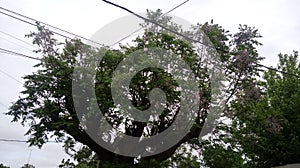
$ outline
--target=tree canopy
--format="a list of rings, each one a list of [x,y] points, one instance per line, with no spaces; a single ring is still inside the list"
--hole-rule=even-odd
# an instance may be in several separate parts
[[[220,123],[218,135],[208,141],[208,145],[204,151],[207,163],[210,167],[223,167],[225,163],[230,167],[271,167],[299,163],[300,154],[299,123],[299,72],[298,51],[290,55],[286,54],[279,54],[279,62],[276,68],[270,69],[264,73],[262,79],[256,79],[244,86],[231,106],[231,124]]]
[[[184,39],[162,29],[146,23],[145,33],[135,39],[133,44],[128,46],[121,45],[119,49],[106,49],[100,63],[94,66],[91,70],[96,70],[96,75],[94,80],[96,101],[103,114],[112,127],[130,136],[137,137],[147,137],[156,135],[166,130],[175,120],[179,112],[181,99],[177,81],[174,80],[172,75],[161,69],[155,68],[148,68],[140,71],[132,78],[128,92],[123,92],[135,107],[141,110],[149,109],[150,103],[149,92],[155,88],[159,88],[166,93],[166,104],[162,113],[149,122],[137,122],[129,115],[120,110],[114,103],[111,92],[113,73],[120,62],[136,51],[157,47],[179,55],[191,69],[195,75],[199,92],[199,107],[192,127],[180,141],[168,149],[160,153],[142,158],[119,155],[103,147],[94,141],[85,131],[85,127],[80,122],[74,106],[74,95],[72,95],[72,82],[74,82],[74,69],[86,55],[92,64],[93,60],[103,54],[103,49],[99,49],[83,44],[79,39],[67,40],[62,43],[55,39],[52,32],[41,25],[37,25],[38,30],[26,36],[33,38],[33,43],[41,48],[37,51],[44,56],[37,65],[37,71],[24,77],[25,81],[24,86],[25,90],[21,92],[22,96],[11,106],[7,114],[13,116],[13,121],[29,125],[29,129],[25,135],[29,135],[28,144],[41,147],[51,138],[55,138],[56,142],[65,142],[64,149],[78,162],[77,167],[84,166],[91,167],[95,166],[109,167],[113,165],[117,167],[136,166],[177,167],[200,167],[199,159],[191,151],[196,150],[201,154],[200,150],[203,144],[199,142],[199,135],[205,122],[211,106],[211,82],[208,73],[209,65],[203,63],[204,55],[199,54],[199,48],[196,48],[194,42]],[[217,55],[224,67],[223,71],[226,76],[225,81],[227,89],[223,91],[227,104],[234,98],[241,96],[245,101],[247,97],[254,102],[261,99],[253,100],[257,94],[241,94],[248,89],[252,90],[256,86],[255,78],[258,74],[258,62],[263,59],[258,55],[256,48],[260,44],[256,39],[261,37],[255,28],[244,25],[240,25],[238,32],[232,35],[218,24],[208,23],[194,25],[190,31],[184,31],[177,25],[172,23],[170,17],[164,16],[158,21],[183,34],[206,44],[202,49],[206,49],[208,53]],[[247,105],[240,107],[238,101],[229,106],[227,105],[225,109],[221,114],[226,115],[233,109],[245,109]],[[69,160],[63,160],[61,167],[74,167],[75,163]],[[93,111],[87,106],[90,98],[85,98],[82,104],[82,109]],[[161,15],[161,10],[147,13],[150,19],[154,15]],[[118,141],[112,135],[108,134],[106,141]],[[232,124],[237,126],[244,119],[237,116],[238,120]],[[129,150],[134,146],[124,143],[124,147]],[[75,147],[77,143],[84,144],[80,150]],[[86,115],[81,117],[92,119],[93,115]],[[211,44],[204,38],[203,33],[210,39]],[[118,77],[117,79],[127,78],[126,74]],[[247,103],[248,109],[254,103]],[[247,145],[238,148],[246,149]],[[214,46],[215,50],[209,48]],[[271,116],[270,121],[274,120]]]
[[[5,164],[0,163],[0,168],[8,168],[10,167],[3,165]]]

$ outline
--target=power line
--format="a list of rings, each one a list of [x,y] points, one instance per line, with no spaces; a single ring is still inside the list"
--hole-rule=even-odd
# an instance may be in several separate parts
[[[166,30],[177,35],[185,38],[189,40],[194,42],[199,43],[205,46],[212,47],[197,40],[195,40],[191,38],[186,36],[186,35],[179,33],[178,32],[171,29],[163,25],[158,23],[153,20],[146,18],[130,10],[129,9],[114,3],[106,0],[101,0],[104,2],[119,8],[124,10],[143,20],[147,22],[149,22]]]
[[[31,25],[34,26],[36,26],[36,24],[30,22],[19,18],[6,13],[5,13],[1,11],[0,12],[1,13],[5,15],[18,20]],[[0,9],[2,8],[1,6]]]
[[[8,108],[4,103],[0,102],[0,105],[6,108]]]
[[[12,139],[8,139],[0,138],[0,141],[5,142],[18,142],[25,143],[28,141],[22,140]]]
[[[214,46],[209,45],[202,42],[189,37],[185,35],[163,25],[158,23],[154,20],[149,19],[142,16],[125,7],[121,6],[117,4],[106,0],[102,0],[102,1],[111,5],[119,8],[126,11],[143,20],[147,22],[149,22],[168,31],[182,37],[187,39],[193,42],[198,43],[210,48],[215,48]],[[218,51],[222,51],[226,53],[228,53],[228,51],[220,48],[216,48],[217,52]]]
[[[190,0],[187,0],[183,2],[171,9],[162,15],[163,16],[175,10],[181,6],[189,1]]]
[[[194,42],[199,43],[205,46],[212,48],[214,48],[214,47],[203,43],[199,41],[193,39],[175,31],[164,26],[158,23],[153,20],[146,18],[132,11],[127,8],[114,3],[106,0],[101,0],[104,2],[119,8],[128,12],[139,18],[145,20],[143,21],[149,22],[158,26],[162,28],[175,34],[190,40]],[[299,76],[295,74],[279,70],[272,68],[261,64],[255,63],[259,66],[266,68],[270,70],[273,70],[282,73],[294,76],[298,78],[300,78],[300,76]],[[217,49],[217,50],[221,50],[225,52],[228,52],[226,51],[221,49]]]
[[[21,19],[17,17],[11,15],[0,11],[0,13],[4,14],[5,15],[18,20],[31,25],[34,26],[36,26],[36,24],[30,22],[23,19]],[[61,36],[67,39],[73,39],[69,37],[61,34],[54,31],[51,31],[55,34]],[[1,6],[0,9],[2,8]]]
[[[0,47],[0,52],[12,55],[23,57],[36,60],[41,60],[38,58],[30,56],[20,53],[5,49],[1,48]]]
[[[0,141],[5,142],[13,142],[22,143],[26,143],[29,142],[25,140],[13,139],[0,138]],[[48,141],[46,142],[55,143],[61,143],[63,142],[52,141]]]
[[[265,68],[269,70],[275,71],[280,73],[293,76],[298,78],[299,80],[300,78],[300,76],[296,74],[287,72],[285,71],[280,70],[270,67],[257,63],[255,64],[261,67]]]
[[[31,157],[31,156],[33,149],[28,149],[30,150],[27,163],[29,165]]]
[[[177,35],[181,36],[194,42],[196,42],[208,47],[213,47],[193,39],[175,31],[164,26],[150,19],[144,17],[130,10],[129,9],[114,3],[106,0],[101,0],[104,2],[124,10],[130,13],[139,18],[143,19],[144,21],[149,22],[158,26]],[[40,21],[37,20],[24,15],[11,10],[5,9],[7,8],[0,7],[0,9],[27,19],[33,21],[41,23],[47,26],[63,32],[77,37],[88,41],[102,46],[104,45],[97,42],[96,42],[81,36],[75,34],[57,27],[51,25],[44,22]],[[0,48],[1,51],[2,49],[5,53],[24,57],[37,60],[41,60],[40,59],[11,51]],[[0,11],[0,13],[23,22],[24,22],[33,26],[36,26],[36,24],[30,22]],[[298,75],[278,70],[275,69],[261,64],[256,64],[262,67],[282,73],[291,75],[300,78]],[[166,13],[168,13],[183,5],[184,4],[190,0],[187,0],[180,4],[175,7],[169,11]],[[68,39],[73,39],[60,33],[54,32],[56,31],[52,31],[53,33]],[[121,41],[127,38],[131,36],[132,35],[127,36],[122,39],[121,40]],[[116,42],[114,45],[119,42]],[[133,34],[136,33],[135,31]]]
[[[130,10],[129,9],[114,3],[106,0],[101,0],[104,1],[104,2],[122,9],[134,15],[139,18],[156,25],[177,35],[181,36],[190,40],[204,45],[208,47],[213,47],[193,39],[175,31],[168,28],[150,19],[144,17]],[[0,9],[27,19],[33,21],[41,23],[45,25],[63,32],[80,38],[99,45],[103,46],[104,45],[94,41],[81,36],[51,25],[44,22],[40,21],[37,20],[24,15],[8,9],[1,7],[0,8]],[[40,59],[15,52],[7,50],[0,48],[0,50],[6,51],[5,52],[5,53],[24,57],[37,60],[41,60]],[[297,77],[300,78],[298,75],[278,70],[275,69],[261,64],[256,64],[262,67],[282,73],[292,75]],[[33,26],[37,25],[27,21],[11,15],[0,11],[0,13],[23,22],[24,22]],[[176,9],[184,4],[190,0],[186,0],[180,4],[170,10],[164,14],[164,15]],[[114,45],[125,39],[129,37],[133,34],[142,29],[141,27],[140,29],[127,36],[123,38],[119,41],[113,44]],[[66,38],[69,39],[73,39],[69,37],[61,34],[54,31],[52,31],[53,33]],[[1,31],[0,32],[2,33],[12,37],[15,38],[15,37]],[[21,41],[31,45],[31,44],[21,40]],[[19,40],[21,39],[16,38]]]
[[[12,38],[22,42],[26,44],[34,47],[37,48],[36,46],[32,45],[32,44],[25,41],[19,38],[17,38],[17,37],[10,34],[2,31],[0,29],[0,33],[4,34]]]
[[[83,39],[87,41],[91,42],[95,44],[97,44],[101,46],[105,46],[104,45],[97,42],[84,37],[73,33],[62,29],[55,26],[53,26],[44,22],[40,21],[37,20],[32,18],[19,13],[2,7],[0,7],[0,9],[1,9],[5,11],[16,15],[27,19],[32,21],[37,22],[52,28],[68,34],[71,35],[72,35],[78,38]],[[1,13],[13,18],[17,19],[26,23],[36,26],[36,25],[32,23],[19,18],[13,16],[2,12],[0,12]],[[58,33],[54,31],[51,31],[54,33],[58,35],[68,39],[73,39],[69,37],[61,34],[62,33]]]
[[[111,45],[110,47],[115,45],[126,39],[130,37],[134,34],[138,32],[144,28],[146,26],[142,26],[142,27],[138,29],[126,36],[122,38],[116,42]],[[187,0],[183,2],[171,9],[165,13],[157,17],[158,18],[162,17],[178,8],[189,1],[190,0]]]
[[[8,42],[9,43],[13,44],[27,50],[32,52],[33,50],[30,49],[24,46],[19,44],[7,39],[0,36],[0,38]]]
[[[12,76],[6,72],[0,69],[0,72],[8,77],[21,84],[23,84],[21,81]]]

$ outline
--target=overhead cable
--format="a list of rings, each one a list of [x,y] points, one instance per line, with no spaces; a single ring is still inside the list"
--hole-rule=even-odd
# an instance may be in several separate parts
[[[23,57],[36,60],[40,60],[40,59],[35,57],[29,56],[24,54],[9,50],[1,48],[0,47],[0,52],[12,55]]]
[[[142,26],[142,27],[134,31],[128,35],[122,38],[116,42],[111,45],[110,47],[115,45],[130,37],[144,28],[146,26]],[[189,1],[190,0],[187,0],[183,2],[171,9],[165,13],[157,17],[158,18],[160,18],[173,11]]]
[[[19,13],[2,7],[0,7],[0,10],[3,10],[10,13],[26,19],[35,22],[37,22],[52,28],[58,30],[67,34],[75,36],[77,38],[79,38],[101,46],[105,46],[104,45],[97,42],[84,37],[73,33],[62,29],[55,26],[53,26],[47,23],[40,21],[37,20],[32,18]],[[17,17],[0,11],[0,13],[1,13],[8,16],[21,21],[31,25],[35,26],[37,25],[33,23]],[[67,39],[74,39],[70,37],[62,34],[55,31],[52,31],[53,33],[63,37]]]

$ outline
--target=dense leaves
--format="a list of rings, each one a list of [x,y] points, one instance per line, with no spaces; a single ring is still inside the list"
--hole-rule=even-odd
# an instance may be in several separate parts
[[[226,104],[235,97],[246,100],[247,96],[243,96],[243,91],[255,88],[254,78],[257,74],[257,64],[262,58],[258,56],[256,46],[261,44],[255,39],[261,37],[255,28],[241,25],[238,33],[231,35],[219,25],[211,23],[193,25],[191,31],[183,31],[180,26],[171,22],[171,18],[166,16],[156,19],[161,13],[160,9],[155,12],[149,11],[148,17],[153,18],[170,28],[198,41],[206,45],[196,45],[190,41],[147,23],[145,33],[134,40],[134,44],[130,46],[120,46],[120,49],[98,49],[84,44],[79,40],[67,40],[63,43],[59,43],[54,37],[51,31],[38,24],[38,32],[33,32],[27,36],[33,38],[33,43],[41,48],[37,51],[44,55],[40,63],[35,66],[39,69],[32,74],[25,76],[25,90],[21,92],[22,96],[13,104],[7,114],[13,116],[13,121],[29,125],[29,129],[25,135],[29,135],[28,144],[41,147],[51,138],[65,143],[64,147],[67,153],[77,162],[76,164],[69,160],[63,160],[60,167],[131,167],[135,166],[150,167],[200,167],[199,156],[201,145],[198,139],[210,107],[211,94],[210,81],[208,73],[209,65],[204,64],[205,53],[199,52],[207,49],[207,53],[216,55],[224,66],[223,72],[227,75],[224,82],[228,85],[227,89],[222,91],[227,99]],[[96,59],[103,54],[103,58],[98,65],[91,66],[89,70],[97,70],[94,82],[98,105],[106,120],[116,129],[125,134],[137,137],[157,135],[173,123],[180,109],[180,90],[177,83],[170,74],[163,70],[156,68],[150,68],[142,70],[135,75],[130,84],[129,91],[128,97],[134,106],[141,110],[146,109],[150,106],[149,93],[153,88],[160,88],[166,93],[167,103],[163,113],[148,123],[140,122],[135,122],[131,116],[119,110],[118,106],[113,101],[111,91],[112,76],[115,69],[121,61],[129,55],[137,51],[155,47],[164,49],[170,53],[174,53],[180,56],[192,70],[195,75],[200,92],[200,103],[194,125],[180,141],[168,150],[155,155],[143,158],[135,158],[118,155],[104,148],[95,142],[84,130],[84,125],[80,124],[79,119],[75,111],[72,92],[72,80],[76,80],[73,73],[74,67],[79,64],[86,66],[82,60],[88,60],[88,64],[95,64]],[[234,103],[230,109],[251,109],[250,105],[239,107],[239,103]],[[216,167],[215,163],[204,156],[209,166]],[[106,137],[106,141],[114,141],[114,136],[110,134]],[[269,122],[277,121],[281,123],[278,118],[270,117]],[[240,121],[236,120],[236,126],[242,122],[244,118],[238,117]],[[117,79],[126,78],[126,74],[119,75]],[[83,117],[93,118],[92,112]],[[82,148],[75,147],[78,143],[82,144]],[[238,158],[235,152],[232,153],[233,158]],[[269,130],[277,131],[272,125]],[[132,146],[125,144],[129,151]],[[84,110],[90,108],[83,105]],[[86,97],[85,101],[91,101]],[[213,148],[219,150],[219,146]],[[211,152],[211,156],[216,155]],[[203,31],[207,36],[203,35]],[[233,112],[235,116],[237,112]]]
[[[299,71],[298,52],[288,55],[279,54],[279,63],[275,70],[269,70],[265,72],[262,79],[255,82],[245,84],[241,93],[232,104],[232,111],[231,122],[228,127],[227,124],[220,124],[219,135],[210,140],[211,144],[205,149],[205,155],[207,164],[212,167],[221,167],[215,165],[230,164],[230,167],[268,167],[277,166],[295,163],[299,163],[300,154],[299,123],[299,101],[300,97],[299,92]],[[278,71],[283,71],[286,73],[278,73]],[[216,156],[211,154],[216,152]]]
[[[3,165],[5,164],[0,163],[0,168],[8,168],[10,167]]]

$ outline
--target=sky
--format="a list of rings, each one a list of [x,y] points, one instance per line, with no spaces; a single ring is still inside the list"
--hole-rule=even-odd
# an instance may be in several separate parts
[[[268,66],[275,66],[278,60],[277,53],[286,53],[290,54],[294,50],[300,51],[300,12],[298,9],[300,5],[300,1],[296,0],[196,0],[190,0],[186,4],[169,13],[183,18],[194,24],[199,23],[204,23],[212,19],[226,29],[233,33],[237,30],[239,24],[245,24],[256,27],[263,37],[260,41],[264,45],[258,48],[260,55],[267,58],[261,63]],[[99,0],[13,0],[0,0],[0,6],[17,12],[87,38],[89,38],[99,29],[112,21],[128,14],[128,13],[118,8],[109,5]],[[24,127],[17,123],[11,123],[11,117],[3,115],[11,104],[20,96],[19,92],[23,90],[22,85],[24,81],[22,77],[35,71],[33,67],[37,61],[15,56],[0,53],[0,94],[0,139],[11,139],[26,140],[25,134],[28,127]],[[62,159],[67,157],[62,148],[62,144],[52,143],[47,144],[40,149],[33,147],[28,147],[28,144],[17,142],[6,142],[0,141],[0,162],[13,168],[19,168],[24,164],[29,162],[37,167],[45,168],[56,167]],[[32,56],[38,56],[30,51],[35,48],[31,45],[21,42],[6,35],[1,32],[7,33],[30,43],[32,42],[23,36],[31,31],[35,31],[35,27],[21,22],[6,16],[0,13],[0,44],[0,48],[6,49]],[[137,13],[144,12],[148,9],[155,10],[159,8],[165,13],[185,0],[129,0],[125,1],[115,0],[111,1],[126,7]]]

